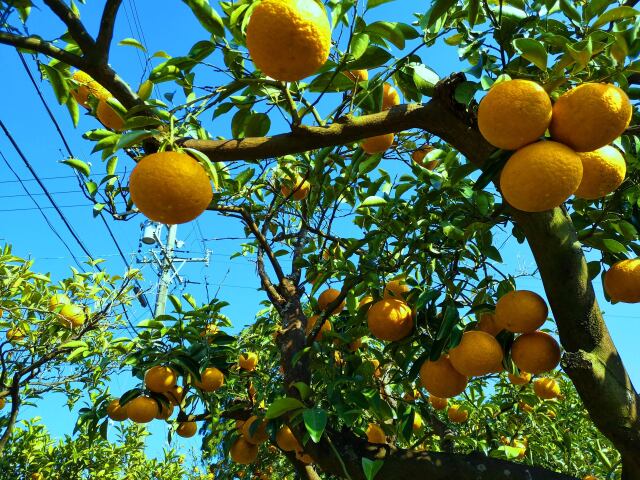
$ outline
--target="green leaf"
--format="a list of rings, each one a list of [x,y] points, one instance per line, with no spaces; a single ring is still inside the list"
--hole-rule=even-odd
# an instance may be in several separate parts
[[[442,322],[438,331],[436,338],[436,340],[443,340],[447,338],[451,333],[454,326],[458,323],[459,319],[459,314],[458,309],[450,305],[446,307],[444,314]]]
[[[125,134],[120,137],[116,145],[116,149],[128,148],[138,144],[143,140],[147,138],[151,137],[158,132],[154,130],[152,131],[140,130],[136,130]]]
[[[270,419],[278,418],[279,417],[290,411],[305,408],[305,405],[297,399],[289,397],[283,398],[278,398],[274,400],[268,408],[266,413],[265,418]]]
[[[591,27],[592,30],[600,27],[609,23],[624,19],[638,16],[640,13],[639,11],[631,7],[627,6],[620,6],[607,11],[598,17],[594,23]]]
[[[244,130],[245,136],[250,137],[261,137],[266,135],[269,130],[271,125],[271,121],[268,115],[264,113],[253,113],[245,120],[245,126]]]
[[[137,93],[141,100],[145,100],[149,99],[153,90],[153,85],[155,84],[149,80],[147,80],[141,84],[139,88]]]
[[[579,24],[581,23],[582,18],[578,10],[574,6],[571,0],[560,0],[560,7],[563,13],[570,19]]]
[[[298,390],[302,399],[305,400],[309,398],[311,394],[311,390],[309,386],[306,383],[302,382],[297,382],[292,385]]]
[[[384,460],[373,460],[363,457],[362,460],[362,465],[363,471],[367,480],[373,480],[377,474],[384,464]]]
[[[467,16],[469,23],[473,28],[477,20],[480,7],[480,0],[469,0],[467,11]]]
[[[624,253],[628,250],[624,245],[616,240],[607,238],[608,239],[603,239],[602,243],[604,248],[609,252],[614,254],[617,253]]]
[[[192,11],[200,23],[206,30],[212,34],[220,37],[224,37],[224,24],[219,14],[212,8],[207,0],[182,0]]]
[[[131,46],[139,49],[145,52],[146,52],[146,48],[137,40],[133,38],[125,38],[118,43],[118,45],[123,46]]]
[[[303,412],[303,417],[306,428],[312,440],[316,443],[320,441],[328,420],[328,416],[325,410],[318,408],[311,409],[305,409]]]
[[[421,64],[413,66],[413,80],[419,91],[425,95],[432,96],[434,91],[435,86],[439,80],[438,74],[426,66]]]
[[[371,9],[389,2],[393,1],[395,0],[368,0],[367,3],[367,9]]]
[[[369,33],[390,41],[397,49],[404,49],[406,39],[414,39],[419,37],[419,33],[411,26],[400,22],[393,22],[379,21],[371,24],[364,30]]]
[[[350,57],[352,60],[356,60],[360,58],[366,51],[369,45],[370,39],[369,35],[365,33],[356,33],[353,37],[350,47]]]
[[[40,64],[41,67],[44,74],[48,79],[52,86],[55,95],[60,105],[66,103],[69,96],[69,85],[63,76],[61,72],[57,69],[45,64]]]
[[[85,162],[81,160],[74,158],[69,158],[60,162],[71,167],[81,173],[87,178],[90,174],[90,165]]]
[[[358,208],[375,206],[378,206],[386,204],[387,202],[384,198],[377,196],[368,196],[358,207]]]
[[[370,69],[382,66],[393,57],[392,54],[385,49],[375,45],[370,45],[362,56],[357,60],[349,64],[349,68],[353,70],[360,69]]]
[[[448,10],[456,4],[456,0],[437,0],[431,4],[432,6],[428,14],[428,18],[427,27],[433,26],[440,18],[446,14]]]
[[[548,57],[547,52],[543,44],[535,39],[527,38],[518,38],[513,41],[513,46],[520,52],[521,56],[531,62],[541,70],[546,71],[547,69],[547,63]]]

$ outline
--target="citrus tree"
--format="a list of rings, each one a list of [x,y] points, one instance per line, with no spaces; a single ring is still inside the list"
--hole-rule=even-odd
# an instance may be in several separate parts
[[[228,323],[220,300],[201,306],[191,297],[173,298],[175,312],[145,322],[127,360],[141,385],[115,399],[100,397],[80,420],[95,427],[103,416],[142,423],[176,414],[175,433],[190,438],[202,427],[204,453],[217,461],[219,477],[294,475],[305,478],[551,479],[609,477],[640,479],[639,399],[606,326],[591,283],[601,277],[610,302],[640,302],[639,227],[637,92],[640,44],[635,1],[439,0],[388,22],[370,20],[387,1],[244,0],[211,5],[205,0],[185,0],[204,37],[182,56],[147,52],[155,68],[140,85],[131,85],[108,64],[120,0],[106,0],[97,32],[89,32],[80,15],[97,7],[55,0],[37,1],[66,27],[54,41],[27,32],[32,1],[1,1],[4,22],[0,42],[37,55],[41,71],[76,123],[82,107],[104,125],[84,134],[107,164],[101,181],[80,158],[68,163],[86,176],[85,191],[99,209],[121,220],[141,212],[153,221],[170,224],[188,222],[201,214],[226,216],[243,224],[248,238],[240,253],[256,254],[257,274],[267,300],[254,325],[235,338],[220,331]],[[507,234],[531,247],[547,298],[517,287],[517,279],[504,268],[500,242]],[[429,57],[442,54],[443,44],[457,47],[461,71],[441,79],[429,66]],[[115,168],[123,153],[138,163],[129,178],[118,178]],[[177,92],[156,99],[153,86],[166,81],[175,86]],[[276,118],[285,118],[287,131],[267,136]],[[219,138],[218,124],[227,120],[231,138]],[[136,39],[125,39],[124,48],[144,48]],[[561,359],[566,378],[555,370]]]
[[[9,246],[4,246],[0,255],[0,329],[3,335],[0,344],[0,451],[6,446],[23,406],[33,405],[49,393],[60,393],[66,396],[69,408],[73,408],[86,392],[105,388],[110,374],[118,368],[128,352],[123,330],[126,325],[122,311],[132,300],[132,281],[139,277],[135,271],[128,272],[125,277],[111,276],[102,271],[85,273],[72,269],[73,276],[54,283],[49,276],[32,271],[33,262],[14,256]],[[91,267],[98,266],[100,262],[92,262]],[[103,422],[102,428],[106,432],[107,423]]]

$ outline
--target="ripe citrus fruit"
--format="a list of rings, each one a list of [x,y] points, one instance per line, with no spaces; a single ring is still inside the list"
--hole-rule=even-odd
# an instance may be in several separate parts
[[[555,339],[548,334],[540,331],[520,335],[514,342],[511,349],[511,355],[514,362],[520,370],[534,374],[538,374],[552,370],[559,364],[561,355],[560,347]]]
[[[480,103],[478,110],[478,124],[480,132],[488,142],[496,147],[507,150],[515,150],[534,142],[544,134],[550,124],[552,116],[552,105],[549,96],[541,86],[531,81],[525,80],[511,80],[494,84],[490,90]]]
[[[99,100],[105,100],[111,97],[110,92],[85,72],[78,70],[72,75],[72,79],[76,81],[78,85],[77,88],[71,90],[70,92],[73,98],[81,105],[86,108],[89,108],[89,94]]]
[[[313,463],[313,460],[311,456],[299,450],[300,451],[296,451],[296,459],[305,464],[309,465]]]
[[[452,422],[457,423],[463,423],[467,421],[469,417],[469,413],[467,409],[460,405],[454,404],[449,407],[447,413],[448,417]]]
[[[374,299],[371,295],[366,295],[359,301],[358,306],[357,308],[360,309],[364,307],[370,307]]]
[[[429,402],[435,410],[444,410],[448,405],[448,399],[446,398],[442,398],[432,395],[430,395],[429,400]]]
[[[165,395],[173,405],[180,405],[184,399],[185,393],[183,387],[177,385],[165,393]]]
[[[383,373],[379,360],[375,359],[373,359],[369,362],[373,365],[373,374],[375,378],[379,378],[382,377]]]
[[[288,198],[290,197],[297,201],[305,199],[308,195],[310,191],[311,186],[309,182],[302,177],[296,174],[294,181],[289,181],[289,186],[285,182],[281,187],[281,193],[284,197]]]
[[[233,462],[246,465],[253,463],[256,459],[258,454],[258,445],[247,442],[243,436],[239,436],[231,447],[229,452]]]
[[[364,152],[368,154],[384,153],[386,151],[392,146],[395,138],[395,133],[390,133],[363,139],[361,142],[361,146]]]
[[[485,312],[480,314],[476,327],[477,330],[482,331],[494,336],[504,329],[499,325],[497,324],[495,314],[491,312]]]
[[[204,330],[200,333],[200,337],[206,337],[207,341],[209,344],[213,343],[214,339],[213,337],[219,332],[219,327],[215,324],[211,323],[206,326]]]
[[[368,442],[378,444],[386,444],[386,436],[382,428],[378,425],[373,423],[369,423],[367,429],[366,433]]]
[[[422,428],[423,424],[423,420],[421,416],[418,412],[414,412],[413,428],[414,432],[419,430]]]
[[[17,327],[15,328],[9,329],[6,333],[6,338],[10,343],[14,344],[19,342],[25,338],[26,334],[24,331]]]
[[[355,352],[360,348],[362,344],[362,339],[360,338],[358,338],[352,342],[348,344],[348,347],[349,351],[354,352]]]
[[[423,387],[432,395],[443,398],[451,398],[463,392],[467,386],[468,378],[455,370],[448,357],[443,355],[437,361],[426,360],[420,368],[420,380]]]
[[[582,480],[598,480],[598,478],[592,475],[587,475],[583,477]]]
[[[209,178],[204,168],[195,159],[183,153],[175,152],[158,152],[142,158],[131,173],[129,187],[132,201],[141,212],[150,219],[165,224],[179,224],[193,220],[206,210],[212,199],[213,192]]]
[[[575,194],[576,197],[588,199],[595,199],[603,197],[614,191],[623,183],[626,172],[626,165],[625,160],[621,153],[615,148],[611,146],[605,146],[595,151],[578,153],[583,165],[583,175],[582,180]]]
[[[406,299],[406,294],[411,290],[410,286],[405,283],[403,279],[396,279],[390,281],[385,285],[384,290],[384,297],[387,298]]]
[[[268,435],[266,430],[267,426],[267,422],[263,420],[259,420],[257,416],[253,416],[246,420],[242,427],[242,433],[245,440],[249,442],[257,445],[263,443],[268,439]],[[252,428],[253,422],[258,422],[256,427]]]
[[[112,420],[117,421],[125,421],[128,417],[126,408],[121,406],[118,399],[113,399],[108,405],[106,410],[107,414]]]
[[[583,83],[560,96],[553,106],[553,116],[549,129],[553,139],[570,147],[576,151],[585,152],[596,150],[610,143],[621,135],[630,123],[632,112],[632,106],[626,93],[615,85],[600,83]]]
[[[400,98],[398,93],[396,89],[392,85],[388,83],[383,83],[382,110],[386,110],[392,107],[400,104]]]
[[[640,302],[640,257],[633,259],[627,259],[616,262],[605,274],[604,279],[604,286],[606,292],[613,302],[636,303]]]
[[[452,365],[458,372],[467,377],[485,375],[502,369],[503,351],[496,338],[484,331],[466,331],[462,336],[461,342],[454,348],[449,351],[449,358]]]
[[[393,341],[399,340],[409,335],[413,329],[413,320],[411,308],[404,301],[394,298],[385,298],[371,305],[367,313],[367,319],[368,327],[371,333],[380,340]]]
[[[523,459],[526,454],[527,446],[523,441],[514,439],[511,443],[511,446],[518,449],[517,459]]]
[[[350,79],[357,83],[364,81],[368,81],[369,75],[367,70],[365,69],[361,69],[363,70],[356,70],[344,71],[343,73],[346,77]]]
[[[340,296],[340,291],[332,288],[330,288],[321,293],[318,299],[318,307],[321,311],[325,311],[331,303],[333,303]],[[333,311],[331,314],[336,315],[340,313],[344,308],[347,302],[344,299]]]
[[[99,121],[106,127],[117,132],[121,132],[124,128],[125,122],[118,112],[105,100],[100,100],[97,107],[96,112],[96,116]]]
[[[326,11],[321,4],[313,0],[263,0],[253,11],[246,29],[246,43],[252,62],[266,75],[280,81],[297,81],[315,73],[327,60],[331,45],[331,30]]]
[[[153,399],[147,396],[140,396],[128,402],[125,406],[128,418],[137,423],[147,423],[153,420],[158,415],[159,411],[158,403]]]
[[[0,398],[0,410],[2,410],[6,405],[6,400],[3,396],[3,398]]]
[[[49,298],[48,307],[51,312],[55,311],[59,311],[63,305],[68,304],[71,302],[68,296],[64,294],[54,294]]]
[[[166,405],[162,403],[160,405],[159,411],[155,418],[161,420],[166,420],[170,418],[173,412],[174,408],[174,407],[173,403],[169,402]]]
[[[557,398],[561,392],[559,384],[555,380],[551,378],[542,377],[535,380],[533,385],[534,391],[537,396],[542,399],[550,399]]]
[[[276,435],[276,443],[280,449],[287,452],[299,450],[300,446],[297,440],[294,435],[290,429],[287,425],[283,425],[278,431]]]
[[[548,310],[546,303],[542,297],[532,291],[524,290],[509,291],[498,300],[495,311],[496,323],[501,327],[511,332],[518,333],[529,333],[537,330],[547,320]]]
[[[211,392],[215,391],[221,387],[224,383],[224,376],[222,372],[215,367],[209,367],[204,369],[201,373],[201,381],[195,381],[195,386],[201,390],[205,392]]]
[[[248,371],[252,371],[256,368],[258,361],[258,357],[256,353],[252,352],[249,352],[245,354],[241,354],[238,361],[240,368]]]
[[[197,430],[197,424],[194,422],[180,422],[176,430],[176,434],[184,438],[188,438],[192,437],[196,434]]]
[[[153,392],[160,393],[168,392],[174,387],[176,386],[177,378],[177,373],[172,368],[164,366],[154,366],[146,371],[144,377],[144,382],[147,389]]]
[[[530,373],[521,371],[519,374],[516,374],[510,373],[508,375],[509,382],[515,385],[524,385],[530,382],[531,380],[532,375]]]
[[[502,171],[500,178],[500,185],[502,193],[507,202],[517,209],[527,212],[538,212],[552,209],[560,205],[570,197],[577,189],[582,179],[582,163],[579,156],[568,147],[560,143],[549,141],[541,141],[526,146],[518,150],[509,158]]]
[[[429,145],[425,145],[419,149],[412,152],[411,157],[414,162],[419,165],[429,170],[433,170],[438,164],[438,160],[432,160],[428,162],[424,161],[428,153],[434,149]]]
[[[81,305],[73,304],[66,304],[62,306],[59,312],[59,322],[64,326],[71,328],[75,328],[79,327],[83,325],[86,319],[84,309]]]
[[[305,332],[307,336],[311,333],[321,315],[314,315],[308,318]],[[323,333],[327,331],[331,331],[332,327],[331,323],[327,318],[323,324],[315,338],[316,341],[321,341],[323,337]]]

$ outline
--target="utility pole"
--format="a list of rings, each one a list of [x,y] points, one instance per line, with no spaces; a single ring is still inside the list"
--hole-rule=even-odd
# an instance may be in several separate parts
[[[173,253],[175,246],[177,231],[177,225],[170,225],[168,231],[166,244],[162,249],[163,257],[162,255],[161,270],[154,312],[154,318],[164,314],[165,310],[169,287],[169,285],[172,279],[172,263]]]
[[[175,257],[175,247],[181,248],[182,242],[177,239],[177,225],[169,225],[166,237],[166,243],[163,243],[161,231],[162,225],[146,221],[141,225],[142,231],[138,253],[142,253],[142,245],[157,246],[149,251],[150,257],[145,256],[136,258],[137,263],[154,263],[159,269],[159,273],[157,293],[154,311],[154,318],[165,314],[167,300],[172,282],[184,285],[190,282],[179,274],[182,267],[189,262],[204,262],[208,267],[211,253],[207,248],[204,257],[199,258],[191,257],[185,258]]]

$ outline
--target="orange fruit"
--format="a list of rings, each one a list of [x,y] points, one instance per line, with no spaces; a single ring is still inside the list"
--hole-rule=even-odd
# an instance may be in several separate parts
[[[224,374],[220,370],[215,367],[209,367],[204,369],[201,373],[201,380],[199,381],[196,380],[194,383],[196,387],[205,392],[211,392],[215,391],[224,385]]]
[[[184,438],[188,438],[192,437],[196,434],[197,430],[197,424],[194,422],[179,422],[178,426],[176,430],[176,434]]]
[[[604,287],[607,294],[613,302],[636,303],[640,302],[640,257],[633,259],[627,259],[615,262],[605,274],[604,279]]]
[[[153,392],[160,393],[168,392],[176,386],[177,378],[177,373],[172,368],[164,366],[154,366],[146,371],[144,377],[144,382],[147,389]]]
[[[59,312],[59,323],[69,328],[75,328],[80,327],[84,324],[86,317],[84,312],[84,308],[80,305],[74,304],[66,304],[62,306]]]
[[[283,197],[288,198],[290,197],[297,201],[301,201],[307,197],[310,191],[311,187],[310,183],[302,177],[296,174],[294,181],[290,181],[290,185],[282,184],[281,189],[281,193]]]
[[[106,127],[117,132],[121,132],[124,128],[125,122],[116,109],[110,105],[106,100],[100,100],[97,106],[96,113],[96,118]]]
[[[560,387],[556,380],[550,378],[542,377],[536,379],[533,385],[534,391],[537,396],[542,399],[551,399],[559,397],[561,393]]]
[[[381,369],[379,360],[373,358],[370,362],[373,366],[374,373],[373,374],[375,378],[378,378],[382,377],[383,373],[382,369]]]
[[[256,353],[252,352],[247,352],[249,353],[239,355],[238,365],[239,363],[240,368],[249,371],[255,371],[258,361],[258,357]]]
[[[231,447],[229,452],[233,462],[245,465],[251,464],[256,460],[258,453],[258,446],[246,441],[243,436],[239,436]]]
[[[119,421],[118,422],[126,420],[128,418],[127,411],[126,407],[121,406],[118,399],[113,399],[108,405],[106,410],[108,417],[115,421]]]
[[[464,391],[468,382],[468,378],[457,371],[453,366],[447,356],[443,355],[437,361],[426,360],[420,368],[420,380],[423,387],[432,395],[443,398],[449,398],[454,397]]]
[[[485,332],[493,336],[495,336],[503,330],[501,326],[497,324],[495,314],[491,312],[485,312],[480,314],[476,327],[477,330]]]
[[[165,393],[165,395],[172,404],[176,405],[180,405],[184,399],[185,393],[183,387],[176,385]]]
[[[2,410],[6,405],[6,400],[3,396],[3,398],[0,398],[0,410]]]
[[[296,451],[296,459],[300,461],[305,464],[309,465],[313,463],[313,460],[311,456],[299,450],[300,451]]]
[[[71,302],[68,296],[64,294],[53,294],[49,299],[48,306],[50,313],[55,311],[59,312],[62,306]]]
[[[514,342],[511,349],[511,355],[514,362],[520,370],[534,374],[538,374],[552,370],[559,364],[561,355],[560,347],[554,338],[546,333],[539,331],[520,335]]]
[[[385,82],[383,85],[382,110],[386,110],[392,107],[400,104],[400,98],[398,93],[396,89],[390,84]]]
[[[204,330],[200,333],[200,336],[204,338],[205,337],[207,338],[207,342],[210,344],[214,341],[213,336],[214,336],[219,332],[219,328],[220,327],[215,324],[211,323],[206,326]]]
[[[447,413],[448,417],[452,422],[457,423],[463,423],[467,421],[469,417],[469,412],[464,407],[460,405],[454,404],[449,407]]]
[[[446,398],[442,398],[432,395],[430,395],[429,400],[430,403],[435,410],[444,410],[448,405],[448,399]]]
[[[281,450],[288,452],[293,451],[300,450],[300,446],[296,438],[290,429],[287,425],[283,425],[276,434],[276,443]]]
[[[257,416],[253,416],[246,420],[242,427],[242,433],[245,440],[249,442],[257,445],[263,443],[268,439],[267,429],[267,422],[263,420],[259,420]],[[258,421],[257,427],[255,429],[252,434],[250,433],[252,424],[257,421]]]
[[[371,155],[373,154],[386,152],[394,143],[395,135],[394,133],[390,133],[367,138],[362,140],[361,141],[361,146],[364,152]]]
[[[365,69],[361,69],[363,70],[356,70],[344,71],[342,72],[345,76],[351,80],[352,80],[357,83],[364,81],[368,81],[369,77],[368,71]]]
[[[156,419],[162,420],[166,420],[170,418],[173,413],[174,407],[173,403],[169,402],[166,404],[162,403],[160,404],[160,408],[158,414],[156,415]]]
[[[6,338],[10,343],[15,344],[19,342],[25,338],[26,337],[26,333],[21,329],[17,327],[15,328],[9,329],[6,333]]]
[[[153,399],[147,396],[139,396],[127,403],[125,406],[128,418],[137,423],[147,423],[154,419],[159,413],[158,403]]]
[[[109,91],[96,81],[88,74],[80,70],[78,70],[73,73],[72,78],[78,85],[70,90],[72,97],[81,105],[86,108],[90,107],[88,101],[90,95],[99,100],[105,100],[111,97],[111,95]]]
[[[439,161],[437,160],[432,160],[426,163],[424,160],[428,153],[434,149],[429,145],[425,145],[419,149],[414,151],[411,156],[412,160],[417,164],[429,170],[433,170],[438,165]]]
[[[359,301],[358,306],[357,308],[360,309],[364,307],[370,306],[374,300],[374,298],[370,295],[366,295]]]
[[[597,150],[590,152],[582,152],[578,153],[583,165],[583,175],[581,183],[575,193],[576,197],[588,199],[595,199],[604,197],[615,190],[623,183],[626,173],[626,164],[623,156],[618,149],[611,146],[605,146]]]
[[[207,173],[201,164],[187,154],[176,152],[165,151],[151,154],[143,157],[138,163],[132,172],[130,178],[129,188],[132,201],[141,212],[151,220],[165,224],[179,224],[191,221],[204,212],[211,202],[213,193],[212,187]]]
[[[315,73],[327,60],[331,46],[331,29],[325,8],[319,3],[312,0],[262,0],[253,11],[246,28],[246,44],[252,61],[264,74],[277,80],[291,82],[300,80]]]
[[[526,454],[527,446],[523,441],[514,439],[511,443],[511,446],[518,449],[519,450],[518,454],[516,458],[519,459],[523,459]]]
[[[410,286],[405,283],[402,279],[390,280],[385,286],[383,294],[385,298],[396,298],[401,300],[406,299],[406,294],[411,290]]]
[[[534,82],[526,80],[512,80],[495,83],[479,104],[478,113],[478,126],[481,133],[488,142],[496,147],[507,150],[516,150],[534,142],[544,135],[552,119],[552,106],[550,98],[544,89]]]
[[[387,444],[386,436],[382,428],[378,425],[373,423],[369,423],[366,432],[368,442],[378,444]]]
[[[517,290],[509,292],[501,297],[496,304],[495,316],[496,324],[509,331],[516,333],[529,333],[535,331],[545,323],[548,313],[548,308],[543,298],[539,295],[531,291],[525,290]]]
[[[500,175],[500,189],[505,200],[516,209],[527,212],[539,212],[549,210],[559,206],[567,200],[578,188],[581,182],[583,173],[580,157],[572,150],[563,144],[551,141],[540,141],[520,148],[507,161]]]
[[[592,475],[587,475],[583,477],[582,480],[598,480],[598,478]]]
[[[322,311],[326,311],[329,305],[335,301],[340,296],[340,291],[332,288],[329,288],[322,293],[318,298],[318,308]],[[346,302],[344,299],[334,310],[331,314],[334,315],[338,314],[345,308]]]
[[[423,420],[421,416],[418,412],[414,412],[413,429],[414,432],[419,430],[422,428],[423,424]]]
[[[460,373],[466,377],[485,375],[502,369],[503,351],[496,338],[484,331],[466,331],[462,336],[461,342],[454,348],[449,351],[449,359],[454,368]]]
[[[369,309],[367,313],[367,319],[368,327],[372,335],[381,340],[392,341],[397,341],[409,335],[413,329],[413,321],[412,312],[409,306],[401,300],[393,298],[386,298],[373,304]]]
[[[519,407],[525,412],[530,413],[534,411],[534,407],[523,401],[519,401],[521,402],[518,402]]]
[[[519,374],[508,373],[508,377],[509,381],[514,385],[524,385],[530,382],[531,380],[532,375],[530,373],[521,371]]]
[[[566,145],[579,152],[587,152],[596,150],[609,144],[621,135],[630,123],[632,112],[632,107],[628,97],[625,92],[615,85],[600,83],[583,83],[560,96],[553,106],[553,116],[549,129],[553,139]]]
[[[323,324],[315,338],[316,341],[321,341],[323,337],[323,333],[332,330],[331,322],[327,318]],[[316,323],[320,317],[320,315],[314,315],[309,317],[307,321],[306,331],[306,335],[310,334],[315,326]]]
[[[358,338],[352,342],[348,344],[348,347],[349,351],[354,352],[355,352],[360,348],[362,344],[362,339],[360,338]]]

